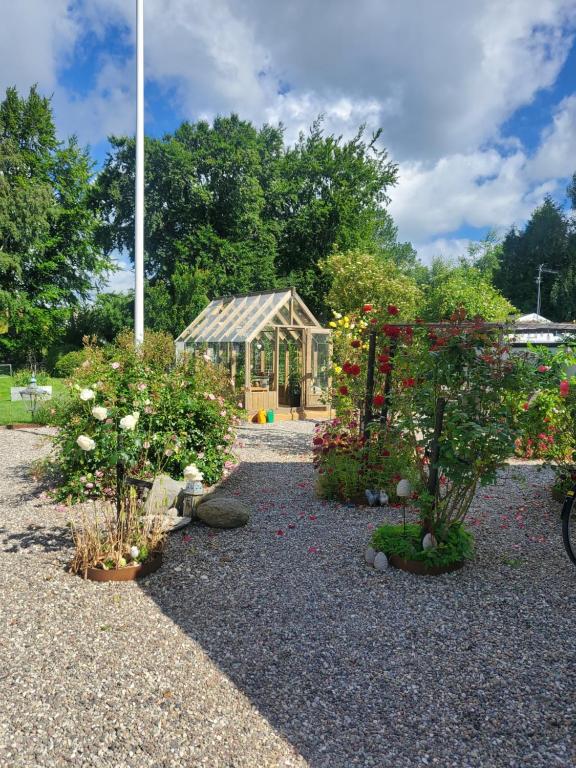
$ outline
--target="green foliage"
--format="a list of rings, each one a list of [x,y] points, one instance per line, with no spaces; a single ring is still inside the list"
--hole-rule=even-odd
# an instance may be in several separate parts
[[[54,370],[57,376],[64,378],[68,378],[72,376],[75,370],[82,365],[87,358],[87,353],[84,347],[83,349],[75,350],[65,354],[60,357],[54,366]]]
[[[179,333],[209,298],[294,284],[314,311],[323,314],[328,283],[318,264],[337,248],[379,250],[400,262],[413,260],[414,254],[409,245],[396,243],[393,225],[380,206],[387,202],[386,191],[396,180],[396,167],[388,161],[385,151],[377,147],[377,136],[365,141],[363,129],[349,142],[323,134],[320,120],[292,147],[284,147],[282,129],[265,126],[259,130],[235,116],[217,118],[211,125],[203,121],[182,124],[174,134],[146,141],[146,264],[150,281],[151,326]],[[133,226],[134,140],[112,137],[112,150],[93,192],[93,205],[104,214],[106,222],[100,229],[100,241],[108,253],[121,248],[133,253]]]
[[[236,417],[232,393],[224,382],[223,372],[214,369],[202,359],[186,360],[177,365],[173,365],[173,343],[171,338],[161,334],[146,334],[143,346],[138,351],[134,350],[132,335],[128,332],[119,337],[116,343],[104,347],[86,346],[86,358],[75,372],[69,386],[69,398],[56,410],[55,423],[60,429],[55,438],[56,450],[54,462],[60,477],[58,497],[76,500],[114,495],[114,479],[116,463],[121,460],[129,474],[146,478],[164,471],[179,479],[186,464],[195,463],[203,471],[207,484],[213,484],[221,475],[226,461],[231,458],[230,447],[234,437],[232,426]],[[120,419],[136,413],[136,429],[119,429]],[[94,441],[94,449],[83,450],[76,441],[81,434]],[[92,412],[94,406],[104,408],[105,412]]]
[[[549,269],[558,270],[558,275],[543,273],[541,294],[541,314],[552,320],[567,321],[576,318],[576,301],[574,295],[576,260],[576,233],[573,220],[568,217],[560,206],[548,196],[542,205],[536,209],[523,230],[511,229],[503,240],[500,261],[500,268],[495,275],[495,284],[522,313],[535,312],[537,294],[535,282],[539,265],[544,264]]]
[[[0,313],[6,320],[0,338],[0,357],[17,363],[24,361],[31,350],[40,359],[50,346],[62,337],[72,308],[88,295],[98,277],[109,264],[95,244],[97,213],[88,207],[92,167],[87,151],[80,148],[74,138],[63,145],[56,140],[50,100],[40,96],[34,86],[26,98],[21,98],[13,87],[8,89],[4,101],[0,103]]]
[[[416,318],[423,303],[424,297],[413,278],[402,273],[397,265],[389,258],[384,259],[380,256],[355,250],[343,253],[336,251],[320,263],[320,269],[327,278],[330,286],[325,302],[335,312],[342,313],[357,312],[364,304],[372,303],[382,306],[393,304],[403,307],[403,315],[407,320]]]
[[[463,309],[469,317],[480,316],[489,321],[503,321],[515,312],[515,308],[489,281],[488,277],[479,268],[466,265],[454,267],[438,260],[432,267],[430,284],[426,294],[426,302],[422,313],[425,319],[432,321],[446,320],[458,310]]]
[[[412,460],[410,445],[399,442],[400,434],[394,434],[392,430],[386,433],[375,430],[368,440],[358,434],[358,423],[354,421],[344,422],[338,418],[330,422],[319,423],[316,427],[313,442],[314,466],[317,472],[317,493],[324,498],[365,502],[365,489],[379,492],[382,488],[387,490],[390,501],[396,501],[395,485],[401,478],[410,479],[415,485],[418,477],[411,468]]]
[[[372,544],[375,550],[383,552],[387,555],[396,555],[405,559],[420,561],[432,566],[447,566],[473,557],[474,551],[473,535],[460,524],[451,525],[443,538],[437,537],[437,546],[426,550],[422,550],[422,540],[424,533],[422,526],[415,524],[398,525],[386,524],[376,529],[372,537]]]

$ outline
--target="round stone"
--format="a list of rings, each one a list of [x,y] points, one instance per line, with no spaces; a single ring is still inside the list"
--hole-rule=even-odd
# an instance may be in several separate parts
[[[376,570],[381,572],[387,570],[388,566],[388,559],[384,552],[378,552],[375,557],[374,562],[374,567]]]
[[[366,563],[370,565],[374,565],[374,561],[376,556],[376,552],[372,546],[368,546],[365,551],[365,557]]]

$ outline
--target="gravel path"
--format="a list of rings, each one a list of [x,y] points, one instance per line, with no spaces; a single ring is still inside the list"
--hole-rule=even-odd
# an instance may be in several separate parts
[[[356,509],[315,500],[309,449],[310,423],[284,423],[241,430],[239,469],[226,481],[227,489],[253,507],[253,519],[247,528],[219,533],[197,525],[172,536],[162,571],[137,585],[97,585],[69,575],[62,569],[70,557],[69,511],[48,502],[27,478],[27,464],[45,450],[41,433],[0,431],[0,602],[4,627],[0,639],[0,767],[5,768],[96,768],[256,768],[300,766],[319,768],[438,766],[444,768],[576,766],[576,572],[562,551],[557,505],[547,500],[547,474],[517,463],[503,473],[497,486],[479,492],[470,520],[478,541],[477,558],[458,573],[424,579],[393,570],[380,574],[364,565],[362,554],[372,526],[384,518],[382,510]]]

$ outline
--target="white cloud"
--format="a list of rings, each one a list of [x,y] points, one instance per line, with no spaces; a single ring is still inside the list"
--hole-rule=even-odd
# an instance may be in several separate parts
[[[290,141],[320,113],[326,114],[325,128],[348,137],[364,122],[370,130],[383,126],[383,142],[400,165],[400,184],[393,192],[392,210],[402,237],[426,244],[444,238],[462,226],[502,227],[522,221],[545,194],[562,188],[558,177],[572,173],[575,154],[576,95],[562,101],[534,156],[530,158],[516,137],[500,138],[503,123],[520,107],[531,103],[538,92],[554,84],[572,43],[576,14],[575,0],[437,0],[432,4],[417,0],[365,0],[312,3],[307,0],[210,0],[145,0],[146,70],[148,81],[160,86],[172,100],[175,122],[234,111],[258,123],[283,121]],[[57,86],[59,71],[71,62],[88,30],[103,40],[113,30],[129,44],[133,43],[134,3],[121,0],[20,0],[6,5],[0,35],[0,86],[14,83],[23,90],[36,80],[44,90],[55,92],[54,105],[64,133],[78,132],[81,141],[95,143],[110,133],[131,132],[134,123],[133,56],[120,60],[103,51],[93,89],[82,97]]]
[[[117,267],[117,271],[109,273],[106,286],[101,292],[125,293],[134,290],[134,271],[128,263],[120,258],[116,255],[113,259]]]
[[[428,243],[420,244],[416,243],[414,246],[418,253],[419,258],[426,264],[430,264],[435,257],[442,257],[452,261],[456,260],[461,256],[466,256],[468,247],[472,241],[466,238],[437,238]]]

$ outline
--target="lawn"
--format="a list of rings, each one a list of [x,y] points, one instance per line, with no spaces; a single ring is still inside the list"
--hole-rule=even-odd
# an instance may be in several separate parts
[[[25,403],[21,401],[11,402],[11,396],[10,391],[11,387],[18,386],[15,382],[13,377],[7,376],[0,376],[0,425],[5,425],[15,423],[43,423],[42,411],[38,412],[33,420]],[[53,399],[63,395],[66,392],[64,380],[52,378],[46,382],[53,387],[52,394]]]

